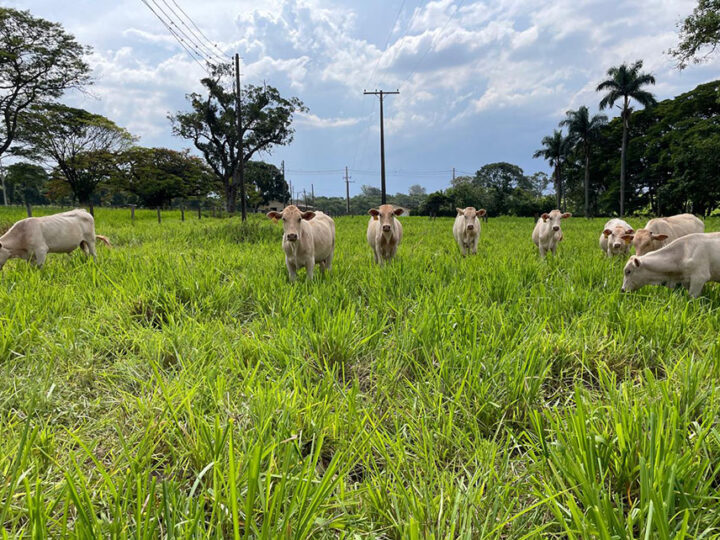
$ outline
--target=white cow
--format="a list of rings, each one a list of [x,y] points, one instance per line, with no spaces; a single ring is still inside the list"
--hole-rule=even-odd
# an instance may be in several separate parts
[[[686,288],[693,297],[699,296],[705,283],[709,281],[720,281],[720,233],[693,233],[679,238],[662,248],[641,256],[632,256],[624,268],[623,292],[635,290],[645,285],[665,285],[672,288],[679,282]]]
[[[538,248],[541,257],[545,257],[546,253],[550,250],[555,256],[557,245],[564,238],[561,229],[561,220],[570,218],[572,214],[568,213],[563,213],[559,210],[555,209],[548,213],[544,213],[538,220],[533,231],[532,236],[533,241]]]
[[[631,235],[635,232],[630,225],[622,219],[615,218],[610,220],[605,224],[604,229],[599,238],[599,244],[602,251],[609,257],[615,255],[627,255],[630,248],[630,243],[624,237],[627,235]]]
[[[335,243],[335,225],[332,218],[320,211],[302,211],[294,205],[289,205],[280,212],[273,211],[266,214],[268,218],[275,220],[282,219],[284,233],[282,243],[290,281],[295,281],[298,269],[305,267],[308,279],[312,280],[315,264],[319,264],[322,273],[331,269]]]
[[[395,217],[404,214],[404,209],[395,207],[389,204],[385,204],[376,208],[372,208],[368,212],[371,216],[367,230],[367,240],[374,254],[375,262],[381,265],[392,260],[402,239],[403,231],[402,224]]]
[[[95,234],[94,217],[82,208],[70,211],[49,216],[25,218],[15,223],[0,239],[0,270],[9,258],[21,258],[29,261],[34,259],[35,264],[39,267],[43,266],[47,253],[69,253],[80,246],[87,255],[92,256],[96,261],[96,238],[111,247],[109,240],[104,236]]]
[[[478,218],[484,216],[486,213],[485,209],[477,210],[473,207],[468,207],[464,209],[456,208],[457,216],[454,223],[453,230],[453,234],[463,257],[469,250],[471,254],[476,254],[481,227],[480,222]]]
[[[688,234],[704,232],[704,223],[694,215],[686,213],[664,218],[655,218],[648,221],[644,228],[638,230],[633,234],[629,234],[624,237],[625,240],[632,243],[635,247],[636,255],[640,256],[661,248],[676,239]]]

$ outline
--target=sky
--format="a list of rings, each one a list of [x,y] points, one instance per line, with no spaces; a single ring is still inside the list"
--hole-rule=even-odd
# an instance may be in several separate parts
[[[284,159],[287,177],[296,192],[313,187],[316,195],[345,195],[344,168],[349,167],[351,196],[364,184],[380,187],[379,98],[363,94],[364,89],[400,90],[384,99],[385,141],[388,193],[405,192],[411,184],[422,184],[429,192],[449,186],[454,166],[457,175],[470,174],[489,162],[507,161],[521,166],[526,172],[549,171],[547,164],[531,157],[545,135],[551,134],[567,111],[586,104],[594,114],[601,95],[594,91],[612,65],[643,59],[645,70],[654,74],[658,83],[651,89],[659,100],[670,98],[719,77],[720,54],[708,62],[679,71],[667,51],[678,43],[677,25],[696,6],[696,0],[480,0],[296,0],[235,1],[146,0],[162,18],[177,14],[176,27],[208,44],[202,52],[216,60],[240,53],[243,83],[274,85],[285,96],[298,96],[310,110],[295,117],[293,143],[255,157],[279,166]],[[93,48],[88,60],[95,80],[88,92],[67,94],[62,101],[108,117],[139,138],[139,145],[190,148],[191,142],[172,136],[168,114],[189,108],[184,95],[201,90],[200,79],[206,75],[203,64],[188,54],[142,0],[73,0],[6,0],[5,4],[61,24],[82,43]]]

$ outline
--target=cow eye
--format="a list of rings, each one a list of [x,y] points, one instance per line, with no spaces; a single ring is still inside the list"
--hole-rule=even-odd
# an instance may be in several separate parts
[[[628,268],[626,271],[625,269],[625,274],[628,275],[630,274],[630,270]]]

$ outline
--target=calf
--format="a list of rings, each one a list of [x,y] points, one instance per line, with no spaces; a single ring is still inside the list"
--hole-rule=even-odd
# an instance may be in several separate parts
[[[33,259],[38,268],[44,265],[47,253],[69,253],[79,247],[88,255],[92,256],[96,261],[96,253],[95,244],[97,238],[110,247],[110,241],[104,236],[95,234],[94,221],[93,216],[81,208],[49,216],[25,218],[15,223],[5,234],[0,237],[0,270],[9,258],[21,258],[29,261]]]
[[[645,227],[636,231],[634,234],[627,234],[624,239],[632,243],[635,247],[636,255],[640,256],[661,248],[676,239],[688,234],[704,232],[704,223],[694,215],[685,213],[665,218],[656,218],[649,220]]]
[[[320,211],[307,211],[303,212],[294,205],[289,205],[281,212],[274,211],[267,213],[267,217],[274,220],[282,219],[283,227],[283,235],[282,246],[285,253],[285,259],[290,281],[295,281],[298,269],[305,267],[308,279],[312,280],[315,264],[320,264],[321,271],[330,270],[334,253],[335,237],[335,227],[333,219]]]
[[[629,252],[630,246],[629,242],[625,237],[634,233],[632,227],[624,220],[615,218],[610,220],[605,224],[604,229],[599,238],[599,245],[603,252],[609,257],[615,255],[625,255]]]
[[[538,248],[541,257],[545,257],[545,254],[550,250],[555,256],[557,245],[564,238],[561,229],[561,220],[572,217],[570,213],[562,213],[556,209],[548,213],[543,213],[537,222],[533,231],[532,236],[533,241]]]
[[[402,208],[395,208],[393,205],[385,204],[376,208],[372,208],[368,212],[371,216],[367,230],[367,240],[374,254],[375,262],[381,265],[392,260],[402,239],[403,231],[402,225],[395,217],[402,215],[404,211]]]
[[[485,209],[477,210],[473,207],[468,207],[464,209],[456,208],[458,214],[455,220],[453,228],[453,234],[463,257],[469,250],[471,254],[476,254],[479,237],[481,228],[479,218],[486,214]]]
[[[641,256],[632,256],[625,266],[622,292],[635,290],[645,285],[665,285],[672,288],[677,283],[681,283],[693,298],[699,296],[705,283],[709,281],[720,281],[720,233],[693,233],[679,238],[662,248]]]

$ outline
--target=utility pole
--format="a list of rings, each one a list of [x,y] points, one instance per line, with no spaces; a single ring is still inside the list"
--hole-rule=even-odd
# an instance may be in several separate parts
[[[384,127],[383,104],[383,99],[384,95],[395,94],[399,94],[399,90],[391,91],[377,90],[373,92],[364,91],[364,95],[379,95],[380,99],[380,135],[381,157],[381,204],[386,204],[386,182],[385,165],[384,142]]]
[[[239,67],[239,54],[235,53],[235,86],[236,92],[235,96],[236,100],[237,131],[238,143],[238,163],[235,172],[234,177],[235,190],[239,182],[240,190],[241,206],[242,222],[246,221],[247,217],[246,208],[246,191],[244,177],[244,156],[243,152],[241,94]]]
[[[347,214],[350,214],[350,202],[349,187],[349,183],[353,183],[355,182],[350,182],[349,178],[351,178],[348,174],[348,168],[346,165],[345,170],[345,174],[346,192]]]
[[[454,182],[456,178],[456,174],[455,167],[453,167],[452,170],[452,178],[453,182]]]
[[[2,165],[2,157],[0,157],[0,178],[2,182],[2,186],[3,194],[4,205],[6,206],[8,205],[6,189],[5,178],[5,171]]]
[[[314,186],[311,182],[311,197],[312,205],[315,206]]]
[[[288,186],[288,187],[290,194],[290,203],[292,206],[292,184],[287,182],[285,176],[285,163],[283,159],[281,162],[281,171],[283,183]]]
[[[305,208],[307,209],[307,196],[306,191],[307,190],[303,189],[303,196]]]

